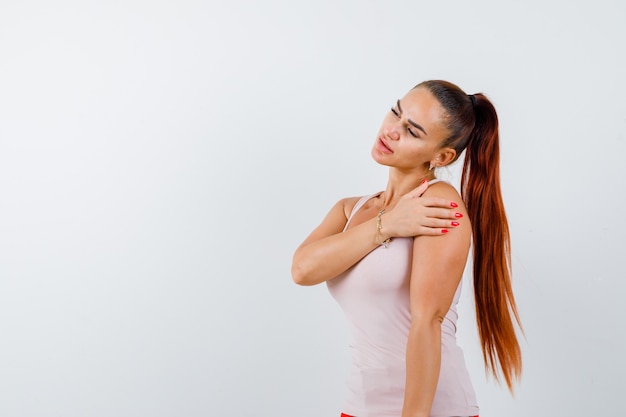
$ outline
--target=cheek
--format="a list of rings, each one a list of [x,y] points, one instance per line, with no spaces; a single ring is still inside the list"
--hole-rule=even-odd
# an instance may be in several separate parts
[[[433,151],[432,147],[428,144],[422,142],[421,143],[419,139],[411,138],[412,140],[405,142],[404,152],[406,156],[412,160],[421,162],[429,159]]]

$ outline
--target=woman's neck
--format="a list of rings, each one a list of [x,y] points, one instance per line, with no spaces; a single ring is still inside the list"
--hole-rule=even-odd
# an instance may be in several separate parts
[[[390,171],[387,185],[385,191],[380,195],[382,203],[381,209],[388,209],[396,204],[399,199],[407,193],[418,187],[425,180],[431,181],[435,178],[434,171],[427,171],[421,175],[413,173],[408,174],[396,171],[392,168]]]

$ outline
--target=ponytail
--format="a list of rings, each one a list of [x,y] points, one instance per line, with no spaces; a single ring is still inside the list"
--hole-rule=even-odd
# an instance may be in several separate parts
[[[497,114],[492,104],[483,94],[467,95],[457,86],[449,82],[440,80],[431,80],[420,83],[415,88],[427,88],[439,102],[447,114],[444,119],[449,135],[440,146],[453,148],[459,157],[465,150],[465,158],[461,179],[461,195],[466,205],[472,226],[473,240],[473,271],[475,304],[478,328],[485,366],[499,382],[501,372],[509,389],[513,392],[513,382],[521,376],[522,364],[521,350],[517,340],[515,324],[521,329],[521,324],[512,290],[511,277],[510,235],[501,193],[499,171],[499,139]]]
[[[500,370],[509,389],[513,392],[513,382],[521,376],[522,364],[521,350],[517,340],[514,322],[522,329],[512,289],[511,275],[510,235],[501,193],[499,170],[499,139],[497,114],[491,102],[481,93],[470,97],[475,116],[475,124],[467,142],[465,157],[461,179],[461,194],[467,208],[472,225],[473,239],[473,272],[475,303],[478,329],[485,365],[498,381]]]

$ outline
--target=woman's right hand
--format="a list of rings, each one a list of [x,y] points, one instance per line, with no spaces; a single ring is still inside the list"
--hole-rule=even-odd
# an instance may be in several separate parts
[[[292,264],[292,275],[295,282],[301,285],[315,285],[334,278],[352,266],[388,238],[399,237],[411,237],[423,235],[442,235],[460,219],[454,216],[457,210],[449,199],[422,196],[428,188],[428,184],[423,184],[402,197],[395,206],[381,216],[381,227],[380,234],[377,233],[376,217],[344,230],[348,216],[358,198],[341,199],[329,212],[323,220],[295,251]],[[435,187],[452,187],[445,183]],[[459,207],[463,203],[459,198]]]
[[[429,183],[425,182],[416,188],[403,196],[392,210],[384,213],[381,217],[381,236],[382,240],[395,237],[411,237],[423,235],[433,236],[446,234],[451,229],[459,225],[461,220],[457,211],[458,203],[437,197],[421,197],[428,188]]]

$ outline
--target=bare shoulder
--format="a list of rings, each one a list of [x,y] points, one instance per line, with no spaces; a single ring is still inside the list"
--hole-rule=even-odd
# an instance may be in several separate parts
[[[444,197],[451,196],[449,195],[455,196],[459,196],[457,189],[451,184],[447,182],[443,181],[439,181],[434,184],[430,185],[425,192],[423,196]]]
[[[319,228],[324,229],[326,233],[337,233],[343,229],[351,212],[355,205],[361,197],[346,197],[337,201],[327,214]]]
[[[322,221],[309,235],[300,246],[301,247],[308,245],[307,244],[323,238],[329,236],[342,232],[345,226],[351,212],[354,206],[361,197],[349,197],[338,200],[326,215]]]
[[[449,240],[458,238],[463,240],[469,238],[471,231],[471,224],[467,209],[459,192],[454,186],[447,182],[442,181],[434,184],[429,187],[422,196],[428,198],[437,198],[456,203],[458,206],[453,208],[454,220],[458,225],[448,230],[454,233],[448,233],[446,237],[444,238],[439,237],[438,239],[445,240]],[[428,239],[420,239],[423,240],[430,240]]]
[[[337,233],[344,230],[346,223],[350,217],[356,205],[364,196],[351,196],[353,197],[348,197],[338,200],[328,213],[320,226],[328,233]],[[363,208],[367,208],[367,202],[360,211],[363,211]]]
[[[352,197],[347,197],[340,200],[337,204],[337,205],[342,207],[346,220],[350,215],[352,211],[357,203],[362,197],[360,196],[354,196]]]
[[[459,192],[454,186],[449,183],[444,181],[441,181],[429,186],[422,196],[423,197],[431,197],[447,199],[454,202],[465,212],[465,207],[463,201]]]

